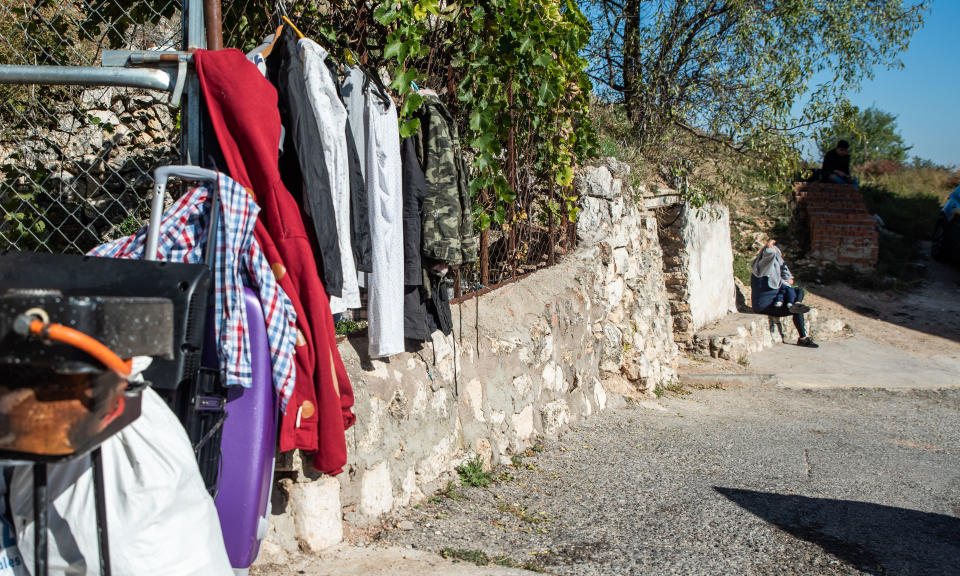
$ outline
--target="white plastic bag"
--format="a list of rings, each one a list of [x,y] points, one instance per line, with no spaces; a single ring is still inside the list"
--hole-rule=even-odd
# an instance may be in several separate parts
[[[27,576],[28,574],[24,566],[23,560],[17,545],[14,528],[11,522],[6,516],[6,506],[3,502],[0,506],[0,576]],[[6,495],[6,490],[5,478],[0,468],[0,495]]]
[[[176,417],[152,388],[143,392],[142,414],[138,419],[102,444],[107,522],[112,573],[117,576],[232,576],[214,503],[204,487],[189,439]],[[93,576],[99,575],[99,558],[91,458],[84,458],[48,467],[49,518],[48,562],[50,575]],[[33,482],[32,466],[18,466],[11,482],[11,504],[22,560],[31,571],[34,560],[34,542],[32,494]]]

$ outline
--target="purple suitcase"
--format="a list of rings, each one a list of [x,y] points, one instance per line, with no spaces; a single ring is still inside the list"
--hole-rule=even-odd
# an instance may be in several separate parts
[[[232,387],[228,389],[225,410],[227,417],[223,425],[220,447],[221,451],[218,491],[215,500],[228,557],[236,574],[247,574],[259,551],[260,543],[266,537],[275,459],[277,420],[277,409],[272,381],[271,361],[262,306],[255,292],[245,286],[244,295],[248,334],[251,351],[252,385],[247,389]],[[145,255],[147,260],[156,260],[164,195],[168,178],[172,176],[215,183],[219,177],[217,172],[192,166],[166,166],[155,170],[155,186]],[[202,363],[207,368],[219,366],[213,319],[213,306],[209,306]],[[215,195],[212,211],[214,222],[219,209]],[[212,251],[208,256],[207,265],[213,267]]]
[[[261,542],[266,535],[273,476],[276,441],[276,404],[272,381],[271,364],[264,317],[258,296],[249,288],[244,288],[248,335],[251,349],[252,387],[247,389],[232,387],[227,389],[226,417],[222,433],[219,490],[215,499],[228,556],[236,574],[244,574],[256,559]],[[208,331],[208,343],[205,347],[205,352],[217,353],[212,328]]]

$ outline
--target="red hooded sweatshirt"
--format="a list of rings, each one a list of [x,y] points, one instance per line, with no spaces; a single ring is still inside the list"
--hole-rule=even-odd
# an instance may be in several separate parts
[[[282,418],[279,443],[281,451],[299,449],[314,452],[314,467],[323,473],[339,474],[346,462],[345,430],[354,423],[352,388],[337,347],[333,321],[327,296],[320,279],[300,208],[282,182],[278,167],[278,146],[281,130],[277,91],[240,50],[226,49],[219,51],[198,50],[194,54],[194,62],[211,121],[230,176],[251,190],[262,211],[254,233],[281,286],[293,303],[297,314],[296,382],[292,397]]]

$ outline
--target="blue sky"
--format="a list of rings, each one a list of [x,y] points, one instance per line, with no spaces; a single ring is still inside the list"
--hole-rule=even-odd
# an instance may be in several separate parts
[[[914,146],[909,154],[932,160],[940,164],[960,166],[960,0],[935,0],[923,26],[912,38],[909,49],[900,56],[905,68],[890,70],[877,70],[874,81],[865,82],[860,93],[850,95],[851,101],[861,108],[873,106],[896,115],[898,128],[906,144]]]

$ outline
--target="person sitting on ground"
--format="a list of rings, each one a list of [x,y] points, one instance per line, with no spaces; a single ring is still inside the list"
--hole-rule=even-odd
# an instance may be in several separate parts
[[[825,182],[843,184],[852,184],[858,188],[858,181],[852,177],[850,170],[850,156],[849,143],[845,140],[839,140],[834,148],[826,153],[823,160],[821,172],[821,181]]]
[[[751,294],[752,306],[755,313],[779,317],[791,315],[799,337],[796,345],[813,348],[819,347],[807,334],[803,314],[811,309],[802,303],[804,292],[802,288],[793,288],[794,280],[774,239],[768,239],[751,263]],[[781,291],[784,286],[790,288]]]

